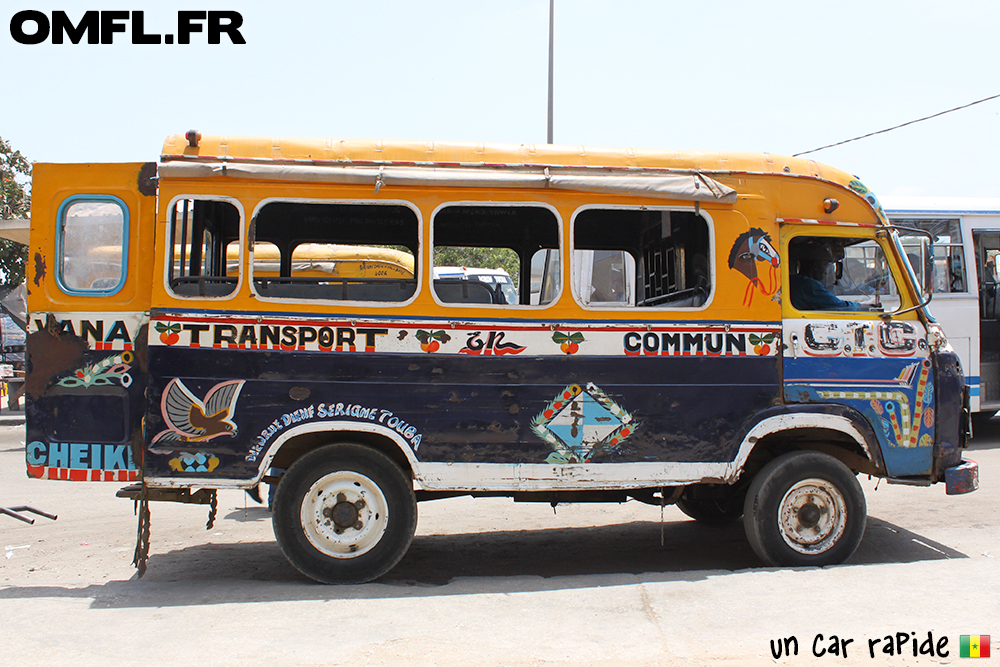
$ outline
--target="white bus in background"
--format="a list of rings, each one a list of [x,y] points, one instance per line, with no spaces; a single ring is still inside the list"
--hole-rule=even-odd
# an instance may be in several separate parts
[[[1000,251],[1000,198],[884,197],[880,200],[890,220],[898,226],[923,229],[938,236],[934,246],[934,296],[929,308],[943,328],[961,360],[970,392],[970,409],[974,416],[988,418],[1000,410],[1000,323],[999,282],[996,268]],[[912,245],[903,240],[910,259],[915,271],[921,272],[924,261],[914,261],[921,251],[918,239],[914,236]]]

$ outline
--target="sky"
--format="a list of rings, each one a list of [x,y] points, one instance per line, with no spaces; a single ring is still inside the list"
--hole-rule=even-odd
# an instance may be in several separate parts
[[[5,97],[0,107],[0,135],[33,162],[151,161],[158,157],[165,136],[196,129],[206,134],[529,143],[546,142],[549,0],[326,0],[322,2],[234,0],[104,2],[0,0],[0,47]],[[1000,94],[996,32],[1000,23],[1000,4],[994,0],[870,0],[806,1],[555,0],[554,140],[557,144],[651,148],[797,153],[872,132]],[[1000,103],[1000,99],[808,156],[856,175],[880,195],[1000,197]],[[74,22],[95,9],[143,11],[145,33],[175,33],[180,9],[239,11],[245,44],[208,44],[205,33],[194,33],[190,44],[132,44],[131,23],[108,44],[19,44],[12,35],[10,21],[22,11],[63,12]],[[36,23],[21,23],[25,32],[35,32]]]

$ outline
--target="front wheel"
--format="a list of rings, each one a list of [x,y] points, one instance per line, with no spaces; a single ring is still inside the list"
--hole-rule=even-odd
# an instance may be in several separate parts
[[[864,494],[853,472],[838,460],[826,454],[810,451],[797,451],[780,456],[769,463],[757,474],[749,488],[744,507],[744,525],[748,540],[756,554],[766,563],[773,566],[819,566],[842,563],[854,553],[863,536],[866,523],[866,504]]]
[[[410,479],[396,463],[377,450],[359,444],[341,443],[322,447],[306,454],[293,464],[282,478],[274,499],[273,529],[278,543],[289,562],[306,576],[325,583],[364,583],[378,578],[396,565],[409,547],[416,527],[416,503]]]

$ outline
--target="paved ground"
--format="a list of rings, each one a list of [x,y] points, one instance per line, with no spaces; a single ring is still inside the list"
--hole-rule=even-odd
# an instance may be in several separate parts
[[[967,455],[981,464],[982,489],[968,496],[947,497],[942,486],[915,489],[863,481],[871,514],[864,542],[848,565],[819,569],[781,570],[761,567],[738,526],[717,529],[696,524],[674,509],[640,505],[520,505],[506,499],[452,499],[421,504],[417,538],[401,564],[379,583],[341,587],[320,586],[303,579],[286,563],[272,537],[269,513],[238,492],[220,494],[219,520],[211,531],[205,531],[206,507],[169,504],[152,505],[152,546],[147,575],[138,581],[131,564],[136,524],[131,503],[113,497],[117,485],[28,480],[23,469],[23,425],[4,411],[0,416],[0,505],[31,505],[60,515],[56,522],[39,519],[31,526],[0,515],[0,628],[1,665],[461,665],[546,665],[829,664],[904,665],[958,663],[959,634],[992,634],[995,654],[1000,652],[1000,420],[981,431]],[[931,632],[935,646],[946,636],[948,657],[912,656],[912,632],[922,643]],[[850,640],[846,655],[812,657],[814,638],[824,635],[817,647],[829,649],[831,635]],[[799,655],[773,659],[770,641],[795,636]],[[883,653],[886,634],[906,638],[902,656]],[[868,640],[877,640],[873,660]]]

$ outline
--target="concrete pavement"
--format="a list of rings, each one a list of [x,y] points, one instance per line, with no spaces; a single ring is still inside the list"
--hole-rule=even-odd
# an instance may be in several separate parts
[[[220,494],[219,520],[211,531],[204,530],[205,507],[164,504],[152,505],[152,547],[147,576],[137,581],[130,564],[136,524],[130,503],[113,498],[116,485],[39,481],[24,478],[22,429],[0,426],[0,503],[33,504],[61,515],[56,523],[39,519],[33,527],[0,517],[6,559],[0,559],[0,616],[3,620],[5,664],[28,665],[512,665],[862,664],[871,665],[951,664],[958,661],[959,634],[1000,634],[1000,491],[1000,425],[990,425],[967,454],[981,464],[983,488],[971,495],[946,497],[943,487],[909,488],[863,480],[871,516],[864,541],[847,565],[817,569],[763,569],[746,543],[741,526],[705,527],[676,511],[641,505],[519,505],[505,499],[452,499],[421,504],[417,537],[402,563],[379,583],[341,587],[320,586],[305,580],[286,563],[271,535],[269,514],[237,492]],[[918,640],[948,638],[948,656],[911,655],[913,632]],[[799,655],[774,659],[771,641],[793,638]],[[849,639],[846,658],[828,651]],[[891,634],[893,655],[882,652]],[[894,654],[900,636],[904,655]]]

